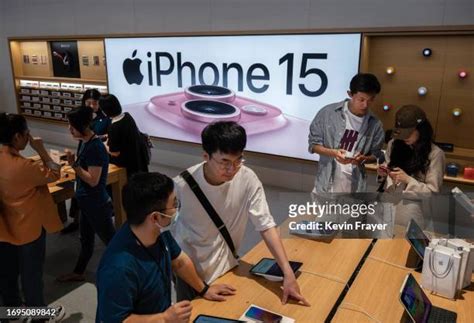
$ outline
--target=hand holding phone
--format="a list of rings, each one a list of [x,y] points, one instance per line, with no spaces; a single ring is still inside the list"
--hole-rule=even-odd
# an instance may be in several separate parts
[[[358,154],[355,154],[354,151],[345,151],[344,158],[348,160],[352,160],[355,159]]]
[[[409,183],[411,177],[402,169],[398,167],[394,167],[396,168],[390,169],[390,170],[389,174],[388,174],[396,185],[403,183],[408,184],[408,181]]]
[[[351,160],[346,158],[347,156],[347,152],[343,149],[336,149],[335,156],[334,156],[337,162],[338,162],[341,164],[347,164],[351,163]]]
[[[377,170],[377,173],[382,176],[387,176],[392,170],[388,165],[384,164],[381,165],[380,164]]]
[[[356,154],[353,154],[352,164],[359,166],[364,165],[370,158],[369,156],[365,155],[361,152],[357,152]]]

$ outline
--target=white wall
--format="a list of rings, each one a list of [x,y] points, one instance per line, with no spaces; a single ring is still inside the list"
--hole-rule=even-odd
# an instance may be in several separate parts
[[[389,27],[404,26],[441,26],[474,24],[474,0],[272,0],[5,0],[0,0],[0,111],[17,112],[8,49],[7,37],[22,36],[84,35],[96,34],[182,32],[285,29]],[[247,158],[264,183],[301,190],[311,190],[316,166],[307,162],[270,158],[260,155],[253,155]],[[183,168],[200,160],[200,149],[193,145],[159,141],[155,144],[160,148],[154,152],[154,163]],[[48,142],[59,145],[74,146],[65,127],[30,121],[30,128]]]

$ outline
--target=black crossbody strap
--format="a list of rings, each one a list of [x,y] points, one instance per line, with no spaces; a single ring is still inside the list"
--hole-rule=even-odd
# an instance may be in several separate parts
[[[187,183],[208,214],[212,221],[215,225],[219,231],[226,242],[233,255],[236,259],[240,259],[236,252],[235,247],[229,232],[226,227],[224,223],[207,198],[201,189],[198,184],[189,172],[185,169],[180,175]]]

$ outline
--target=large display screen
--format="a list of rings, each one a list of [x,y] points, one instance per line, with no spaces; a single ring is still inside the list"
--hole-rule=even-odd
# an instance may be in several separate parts
[[[109,38],[105,40],[109,92],[118,97],[124,109],[134,117],[141,130],[152,136],[190,142],[200,143],[200,133],[208,123],[220,120],[234,120],[247,130],[247,150],[257,152],[306,159],[316,159],[308,151],[308,136],[310,123],[319,110],[327,104],[340,101],[346,98],[350,80],[358,72],[361,35],[357,34],[316,34],[164,37],[134,38]]]

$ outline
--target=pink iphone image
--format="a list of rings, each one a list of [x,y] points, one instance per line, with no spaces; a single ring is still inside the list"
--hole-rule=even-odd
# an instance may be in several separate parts
[[[279,129],[285,126],[288,121],[279,108],[262,102],[238,96],[231,90],[224,87],[209,85],[195,85],[187,88],[182,92],[173,93],[152,97],[150,101],[147,105],[147,110],[155,116],[166,122],[193,134],[199,135],[208,124],[217,121],[233,121],[237,122],[245,128],[248,135],[257,134]]]

